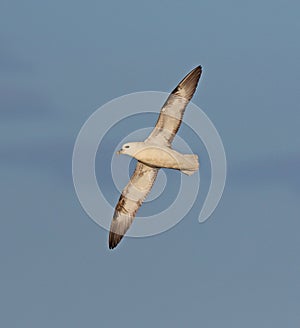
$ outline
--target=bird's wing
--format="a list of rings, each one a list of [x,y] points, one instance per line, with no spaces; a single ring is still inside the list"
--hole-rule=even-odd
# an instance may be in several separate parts
[[[151,167],[140,162],[138,162],[136,166],[135,170],[129,182],[122,192],[115,210],[111,224],[109,236],[109,248],[111,249],[117,246],[132,223],[137,211],[140,207],[142,203],[150,191],[153,185],[157,175],[159,169]]]
[[[202,72],[201,66],[198,66],[189,73],[184,78],[172,92],[166,101],[161,109],[160,115],[153,130],[145,142],[155,143],[166,146],[170,146],[180,126],[185,109],[188,103],[191,99],[195,91],[200,77]]]

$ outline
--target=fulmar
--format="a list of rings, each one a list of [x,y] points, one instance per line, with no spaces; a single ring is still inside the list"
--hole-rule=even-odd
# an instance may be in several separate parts
[[[182,154],[172,149],[171,144],[180,126],[185,109],[192,97],[195,91],[202,72],[201,66],[198,66],[185,76],[169,96],[161,109],[159,117],[153,130],[147,139],[142,142],[131,142],[124,144],[117,153],[128,155],[134,158],[138,161],[134,172],[129,182],[123,190],[115,209],[110,228],[109,239],[109,248],[112,249],[117,246],[132,223],[138,210],[149,193],[155,181],[159,168],[167,168],[179,170],[185,174],[190,175],[197,171],[199,167],[198,156],[193,154]]]

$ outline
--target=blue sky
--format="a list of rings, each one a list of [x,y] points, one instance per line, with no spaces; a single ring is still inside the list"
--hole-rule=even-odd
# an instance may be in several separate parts
[[[0,12],[0,134],[1,214],[0,245],[1,267],[1,327],[105,327],[109,325],[128,327],[178,327],[196,325],[208,327],[300,327],[300,279],[299,200],[300,192],[299,83],[300,79],[299,6],[298,1],[152,1],[144,4],[138,1],[115,2],[85,1],[3,1]],[[74,142],[83,123],[101,105],[114,98],[131,92],[149,90],[170,91],[187,72],[198,64],[203,66],[203,76],[193,101],[205,111],[220,132],[227,154],[228,172],[227,185],[221,202],[211,218],[201,225],[192,214],[168,232],[149,238],[126,238],[114,252],[107,250],[107,232],[95,224],[85,213],[78,202],[72,183],[71,161]],[[118,196],[107,187],[116,201]]]

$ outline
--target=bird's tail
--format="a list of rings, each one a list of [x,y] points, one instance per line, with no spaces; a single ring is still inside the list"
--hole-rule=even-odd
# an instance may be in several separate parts
[[[199,165],[198,156],[194,154],[185,154],[184,157],[185,161],[184,166],[181,170],[184,174],[191,175],[196,171],[199,169]]]

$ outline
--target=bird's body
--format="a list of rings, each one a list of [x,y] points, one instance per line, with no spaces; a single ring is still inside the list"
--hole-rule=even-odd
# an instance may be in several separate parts
[[[149,193],[155,181],[159,169],[164,168],[175,169],[189,175],[193,174],[199,168],[198,156],[193,154],[182,154],[172,149],[172,142],[180,126],[185,109],[188,103],[191,99],[195,91],[202,72],[201,66],[198,66],[189,73],[177,86],[170,95],[163,106],[156,124],[153,130],[147,139],[143,142],[136,142],[124,144],[118,153],[126,154],[138,160],[135,170],[129,182],[122,192],[116,207],[111,224],[109,236],[109,248],[113,248],[117,246],[132,223],[138,210]]]
[[[148,142],[132,142],[124,145],[123,146],[119,153],[128,155],[147,165],[154,167],[161,168],[167,168],[179,170],[186,174],[190,175],[194,173],[199,167],[198,156],[193,154],[182,154],[168,147],[150,143]]]

